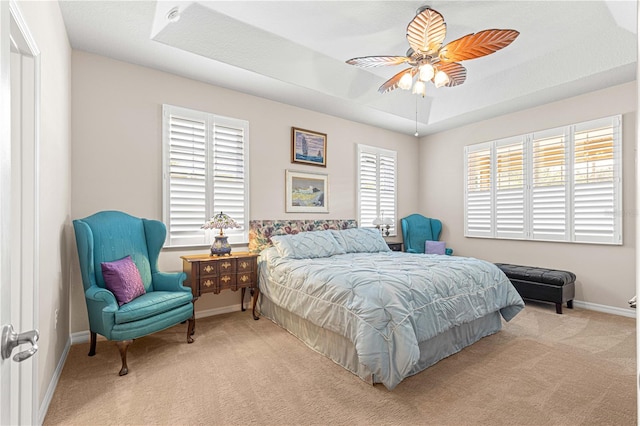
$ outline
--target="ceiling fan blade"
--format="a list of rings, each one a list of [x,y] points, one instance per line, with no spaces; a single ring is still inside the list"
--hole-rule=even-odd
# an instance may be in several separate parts
[[[365,57],[352,58],[346,61],[346,63],[364,68],[367,68],[383,66],[398,65],[408,62],[409,58],[405,56],[369,56]]]
[[[467,71],[465,67],[458,63],[454,62],[450,62],[446,63],[442,63],[438,68],[447,74],[449,78],[449,82],[444,87],[450,87],[457,86],[463,84],[466,80]]]
[[[401,71],[392,77],[384,83],[378,89],[379,93],[385,93],[393,90],[398,88],[398,84],[403,75],[408,71],[411,72],[412,78],[417,72],[417,68],[413,67],[411,68],[405,69]]]
[[[516,39],[519,34],[516,30],[489,29],[474,34],[470,34],[449,43],[440,50],[439,55],[441,61],[446,62],[455,62],[477,58],[493,53],[507,46]]]
[[[437,53],[441,46],[446,35],[446,26],[444,19],[440,13],[430,8],[427,8],[417,15],[409,24],[407,28],[407,39],[410,46],[414,51],[423,53],[432,54]]]

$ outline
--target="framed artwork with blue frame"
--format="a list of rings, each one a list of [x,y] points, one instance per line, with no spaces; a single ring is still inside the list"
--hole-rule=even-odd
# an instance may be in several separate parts
[[[327,139],[327,135],[323,133],[292,127],[292,163],[305,164],[326,167]]]

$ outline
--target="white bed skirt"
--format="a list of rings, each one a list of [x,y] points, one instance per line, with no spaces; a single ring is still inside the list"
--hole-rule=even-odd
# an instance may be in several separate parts
[[[260,294],[259,302],[259,308],[261,315],[269,319],[289,332],[315,351],[327,357],[370,384],[379,383],[368,368],[360,363],[356,351],[354,344],[345,337],[311,323],[303,318],[276,305],[264,294]],[[502,327],[500,312],[495,312],[469,323],[462,324],[430,339],[419,343],[420,353],[420,358],[418,362],[405,378],[417,373],[436,363],[440,360],[457,352],[486,336],[500,331]]]

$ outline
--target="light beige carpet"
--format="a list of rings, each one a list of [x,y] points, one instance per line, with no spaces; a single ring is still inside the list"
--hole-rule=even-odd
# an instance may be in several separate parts
[[[484,339],[403,382],[391,392],[381,385],[371,386],[326,358],[312,351],[294,337],[265,318],[254,322],[249,311],[198,319],[195,340],[190,346],[185,341],[186,324],[134,341],[128,356],[129,374],[119,378],[120,359],[114,343],[99,340],[95,357],[87,357],[89,343],[72,346],[44,424],[227,425],[341,424],[428,425],[637,425],[635,374],[635,320],[581,309],[564,309],[564,315],[557,315],[553,305],[528,303],[526,308],[500,332]]]

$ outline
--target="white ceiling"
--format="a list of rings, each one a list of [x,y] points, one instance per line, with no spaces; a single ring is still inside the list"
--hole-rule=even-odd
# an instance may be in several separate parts
[[[253,95],[408,134],[415,133],[417,116],[419,134],[423,135],[587,92],[635,80],[637,60],[637,1],[404,1],[197,1],[183,2],[165,0],[159,1],[59,1],[72,48],[158,69]],[[418,8],[427,4],[442,14],[447,24],[445,44],[467,34],[491,28],[514,29],[521,33],[511,45],[491,55],[461,63],[467,68],[467,80],[461,86],[437,89],[431,85],[424,98],[399,90],[379,95],[377,88],[403,67],[364,69],[345,64],[352,57],[379,55],[403,55],[407,52],[406,27]],[[167,13],[177,5],[181,17],[176,23],[167,20]]]

